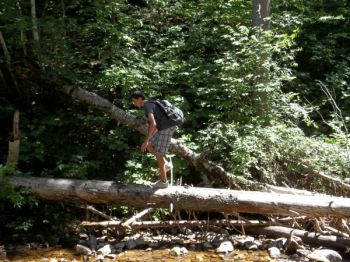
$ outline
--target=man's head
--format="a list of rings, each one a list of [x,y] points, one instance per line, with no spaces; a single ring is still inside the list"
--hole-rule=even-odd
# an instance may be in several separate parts
[[[140,108],[144,106],[144,102],[146,98],[145,97],[144,93],[141,91],[134,91],[134,92],[131,96],[132,104],[137,107]]]

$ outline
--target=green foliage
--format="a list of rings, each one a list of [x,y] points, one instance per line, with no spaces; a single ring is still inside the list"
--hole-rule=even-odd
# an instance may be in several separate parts
[[[350,48],[350,34],[348,29],[350,24],[350,11],[349,4],[345,1],[315,1],[306,4],[301,1],[278,1],[275,5],[276,10],[284,10],[283,15],[289,20],[294,22],[284,23],[289,29],[298,28],[299,33],[296,39],[296,43],[301,50],[296,58],[298,65],[295,75],[295,81],[290,85],[288,89],[301,94],[303,99],[306,103],[311,104],[316,109],[312,116],[318,123],[322,129],[321,132],[330,134],[334,131],[329,126],[327,122],[337,118],[337,115],[333,108],[334,105],[320,88],[316,81],[320,80],[324,82],[329,90],[332,94],[335,103],[343,113],[344,117],[349,114],[349,108],[347,100],[349,81],[349,72],[350,62],[349,58]],[[316,134],[320,132],[318,129],[312,129],[308,131]],[[344,119],[348,127],[349,124],[348,119]],[[277,27],[282,23],[276,23]],[[280,17],[277,13],[276,17]]]
[[[298,180],[292,181],[299,173],[303,173],[302,166],[304,164],[316,170],[321,170],[329,174],[336,174],[341,177],[345,178],[350,169],[349,160],[349,156],[350,152],[341,139],[317,138],[307,138],[299,128],[284,124],[277,123],[271,126],[262,126],[258,124],[242,125],[217,123],[202,132],[203,138],[202,140],[204,148],[210,148],[209,159],[220,163],[229,171],[248,180],[255,180],[268,183],[278,184],[282,181],[288,184],[293,183],[293,187],[299,184],[304,188],[313,189],[317,180],[309,179],[306,185],[298,182]]]

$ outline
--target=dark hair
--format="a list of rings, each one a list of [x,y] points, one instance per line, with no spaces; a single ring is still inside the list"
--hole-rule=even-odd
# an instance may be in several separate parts
[[[134,99],[142,98],[144,101],[146,97],[145,96],[143,92],[138,90],[136,92],[135,90],[131,96],[131,98],[136,98]]]

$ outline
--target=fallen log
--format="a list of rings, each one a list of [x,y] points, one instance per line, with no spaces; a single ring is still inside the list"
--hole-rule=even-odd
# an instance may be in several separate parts
[[[342,250],[346,250],[350,245],[350,238],[342,237],[331,235],[324,235],[317,233],[310,232],[303,230],[294,229],[280,226],[270,226],[262,228],[255,228],[253,233],[263,234],[270,237],[280,237],[282,236],[287,238],[293,235],[301,238],[304,243],[314,245],[327,247],[334,248]]]
[[[183,187],[175,186],[164,189],[158,189],[147,185],[127,184],[120,184],[110,181],[60,179],[29,177],[5,177],[3,180],[7,181],[16,187],[24,187],[37,196],[43,199],[50,200],[83,203],[88,202],[93,203],[126,205],[138,208],[159,207],[169,207],[172,202],[175,209],[237,213],[247,213],[271,215],[320,217],[328,216],[345,218],[350,216],[350,199],[348,198],[325,196],[310,196],[270,193],[254,191],[241,191],[226,189],[203,188],[191,187]]]
[[[247,222],[240,220],[230,220],[223,219],[219,220],[190,220],[168,221],[140,221],[132,223],[130,226],[131,229],[140,229],[145,228],[149,229],[160,228],[172,228],[176,227],[185,228],[183,227],[190,228],[198,227],[215,226],[231,226],[264,227],[276,224],[276,223],[270,221],[266,221],[252,220]],[[84,227],[123,227],[123,222],[119,221],[103,221],[97,222],[83,221],[80,225]]]

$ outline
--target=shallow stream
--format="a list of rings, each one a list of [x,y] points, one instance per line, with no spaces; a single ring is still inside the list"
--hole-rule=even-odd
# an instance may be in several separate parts
[[[103,262],[120,261],[138,261],[142,262],[147,261],[151,262],[155,261],[168,262],[176,261],[177,262],[189,262],[210,261],[214,262],[221,261],[241,261],[247,262],[252,261],[256,262],[271,261],[297,261],[292,259],[282,258],[275,260],[271,259],[266,251],[258,251],[234,250],[231,255],[227,256],[218,254],[213,250],[203,252],[201,251],[193,251],[189,250],[189,253],[185,256],[178,257],[171,254],[169,249],[156,249],[149,251],[138,249],[133,250],[129,250],[119,254],[115,259],[104,258]],[[16,246],[7,256],[7,261],[24,262],[58,262],[83,261],[83,255],[76,255],[74,250],[62,248],[48,248],[32,249],[26,246]],[[95,261],[94,258],[88,261]]]

